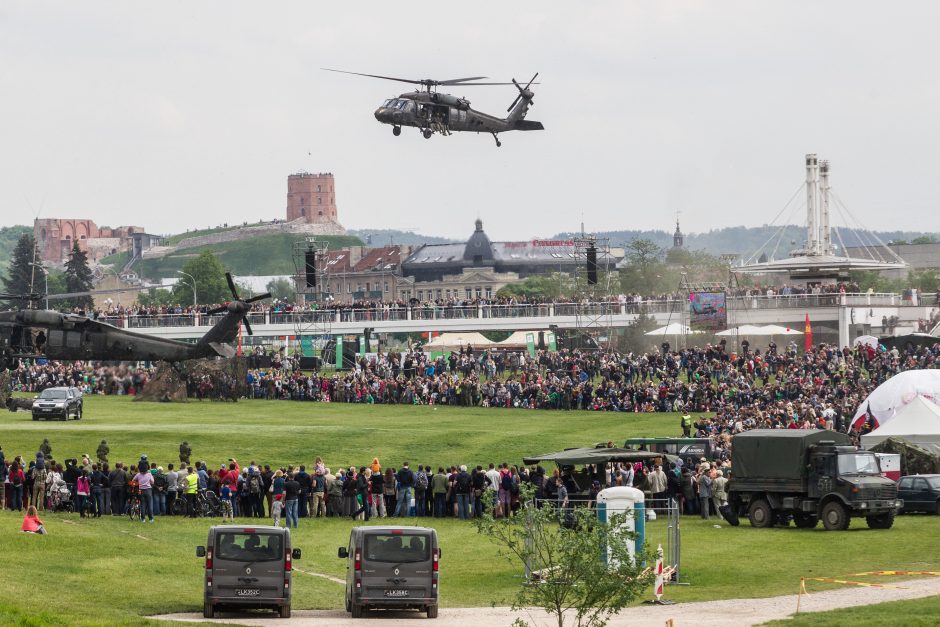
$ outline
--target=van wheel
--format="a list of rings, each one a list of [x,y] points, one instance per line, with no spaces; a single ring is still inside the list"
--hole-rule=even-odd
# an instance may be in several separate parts
[[[204,617],[210,619],[214,618],[215,612],[215,608],[213,604],[206,602],[204,605],[204,609],[203,613]]]
[[[353,603],[351,606],[351,614],[352,618],[361,618],[363,613],[363,609],[362,605]]]
[[[752,527],[759,528],[767,528],[772,526],[775,522],[775,518],[772,510],[768,502],[764,499],[758,499],[752,502],[748,510],[748,517]]]
[[[429,605],[427,608],[427,618],[434,619],[438,617],[438,605]]]
[[[291,607],[288,605],[283,605],[278,608],[279,617],[285,619],[291,617]]]
[[[821,516],[824,526],[827,531],[836,530],[843,530],[847,529],[850,523],[850,518],[846,509],[839,501],[831,501],[822,508]]]

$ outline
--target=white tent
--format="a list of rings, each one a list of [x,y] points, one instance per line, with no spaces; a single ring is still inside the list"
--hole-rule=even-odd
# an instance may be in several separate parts
[[[803,335],[804,332],[794,328],[771,324],[763,327],[768,334],[776,336],[777,335]]]
[[[868,449],[890,437],[900,438],[909,442],[920,446],[935,453],[940,452],[940,406],[928,400],[921,396],[917,396],[900,410],[890,422],[861,437],[863,447]]]
[[[494,343],[478,332],[454,332],[450,333],[443,333],[433,338],[431,341],[424,345],[424,350],[430,352],[443,352],[462,349],[468,344],[475,349],[479,349],[489,347],[494,345]]]
[[[854,342],[855,345],[861,345],[868,346],[872,348],[877,349],[879,344],[879,340],[877,337],[869,335],[863,335],[856,338]]]
[[[699,331],[694,331],[687,325],[676,322],[645,333],[646,336],[663,336],[672,335],[674,336],[695,334],[702,333]]]
[[[716,333],[717,336],[767,336],[790,335],[802,335],[802,332],[794,329],[778,325],[749,325],[745,324]]]
[[[889,423],[902,408],[920,395],[931,401],[940,402],[940,370],[930,369],[922,370],[910,370],[898,373],[879,386],[860,404],[852,421],[853,428],[867,419],[869,413],[874,417],[880,427]]]
[[[509,349],[527,349],[528,345],[526,336],[531,333],[537,345],[539,330],[534,330],[532,331],[515,331],[506,339],[492,345],[494,348]],[[544,342],[548,343],[547,338]]]

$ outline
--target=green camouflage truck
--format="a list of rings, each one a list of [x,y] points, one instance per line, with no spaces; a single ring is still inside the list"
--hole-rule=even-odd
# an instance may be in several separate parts
[[[848,528],[852,517],[865,517],[869,527],[876,529],[890,529],[900,505],[897,484],[881,475],[877,458],[873,453],[857,449],[846,434],[821,430],[785,430],[755,430],[734,435],[732,451],[732,476],[728,484],[728,505],[724,513],[731,524],[738,525],[738,517],[746,515],[753,527],[764,528],[777,524],[788,525],[791,518],[799,528],[814,528],[821,519],[826,530],[842,530]]]

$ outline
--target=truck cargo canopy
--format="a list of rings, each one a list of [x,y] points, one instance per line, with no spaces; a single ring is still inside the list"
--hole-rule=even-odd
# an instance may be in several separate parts
[[[808,446],[824,441],[832,441],[839,446],[851,445],[851,440],[848,435],[832,431],[822,430],[764,429],[740,433],[734,436],[732,450],[732,470],[734,478],[796,479],[802,477],[805,470],[805,451]]]

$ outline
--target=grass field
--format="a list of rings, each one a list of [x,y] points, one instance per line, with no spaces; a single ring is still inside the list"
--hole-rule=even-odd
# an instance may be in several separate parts
[[[398,466],[405,458],[413,464],[520,462],[523,455],[635,436],[677,434],[679,417],[671,414],[622,414],[510,410],[334,405],[277,401],[235,403],[142,404],[120,397],[87,398],[85,417],[81,422],[32,422],[28,413],[0,414],[0,443],[8,458],[17,453],[32,458],[44,436],[49,437],[56,459],[94,452],[100,439],[109,440],[112,461],[134,461],[144,452],[161,465],[176,460],[179,441],[189,440],[195,457],[215,464],[232,456],[275,464],[308,462],[320,454],[332,467],[367,464],[376,455],[384,464]],[[203,543],[210,520],[159,519],[151,526],[120,519],[82,520],[75,515],[44,515],[50,534],[41,538],[18,533],[21,516],[6,511],[0,515],[0,553],[18,573],[0,587],[0,624],[136,624],[149,614],[200,609],[201,561],[194,557],[194,546]],[[732,528],[717,520],[682,519],[682,574],[691,586],[667,587],[667,598],[683,601],[769,596],[795,592],[800,576],[839,576],[855,572],[885,569],[940,570],[940,517],[905,516],[889,531],[870,531],[857,519],[848,532],[831,533],[818,530]],[[482,606],[508,603],[518,581],[519,570],[496,556],[496,548],[468,523],[430,520],[439,530],[444,556],[442,564],[442,606]],[[351,520],[302,520],[293,543],[305,552],[298,569],[342,577],[345,563],[335,557],[336,548],[347,541]],[[294,608],[341,608],[342,586],[317,576],[296,574]],[[651,524],[649,538],[654,545],[663,535],[664,521]],[[814,582],[810,591],[832,586]]]
[[[847,608],[825,612],[801,614],[791,619],[768,622],[767,627],[833,627],[841,626],[864,627],[881,627],[887,625],[903,625],[907,627],[925,627],[937,625],[940,619],[940,595],[927,598],[883,603],[853,608]]]

